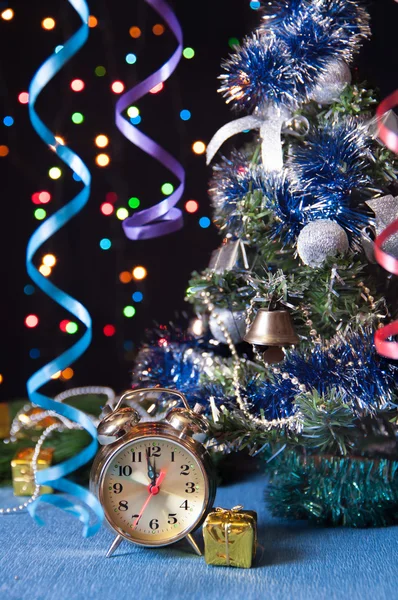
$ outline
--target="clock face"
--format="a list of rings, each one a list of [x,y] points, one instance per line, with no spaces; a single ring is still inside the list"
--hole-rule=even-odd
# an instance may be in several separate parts
[[[202,464],[195,455],[180,442],[161,436],[148,436],[130,442],[113,455],[106,467],[102,485],[102,501],[107,519],[114,529],[128,539],[143,545],[164,545],[178,540],[191,531],[200,519],[206,507],[208,496],[208,482]]]

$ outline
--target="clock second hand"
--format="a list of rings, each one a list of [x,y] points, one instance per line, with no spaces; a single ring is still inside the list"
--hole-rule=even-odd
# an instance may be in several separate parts
[[[138,524],[152,497],[158,494],[160,490],[160,486],[164,478],[165,478],[166,472],[162,470],[159,475],[155,483],[155,484],[149,486],[150,493],[143,506],[136,520],[133,525],[133,528],[137,527]]]

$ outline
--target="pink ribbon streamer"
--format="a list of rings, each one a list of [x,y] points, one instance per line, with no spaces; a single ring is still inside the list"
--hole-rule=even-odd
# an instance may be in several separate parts
[[[398,135],[390,129],[382,122],[382,118],[386,112],[398,105],[398,89],[381,102],[377,109],[376,113],[378,118],[378,135],[382,142],[392,151],[398,154]],[[398,219],[388,225],[381,234],[376,237],[374,251],[375,258],[380,265],[389,272],[398,276],[398,260],[386,252],[382,249],[383,243],[394,234],[398,233]],[[377,352],[381,355],[398,361],[398,342],[388,341],[391,336],[398,335],[398,319],[380,329],[375,333],[374,340]]]

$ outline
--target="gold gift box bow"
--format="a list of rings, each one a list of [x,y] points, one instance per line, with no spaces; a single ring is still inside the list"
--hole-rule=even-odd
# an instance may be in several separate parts
[[[245,511],[241,505],[228,509],[216,507],[213,512],[209,513],[206,518],[203,527],[203,533],[205,548],[205,559],[207,564],[231,566],[249,568],[255,556],[257,544],[257,513],[254,511]]]

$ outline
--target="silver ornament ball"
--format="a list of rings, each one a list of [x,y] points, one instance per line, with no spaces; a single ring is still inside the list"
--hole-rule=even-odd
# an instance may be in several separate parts
[[[309,223],[303,228],[298,237],[297,244],[297,251],[304,264],[314,267],[320,267],[327,257],[336,255],[338,253],[342,253],[347,251],[349,247],[348,237],[344,229],[336,222],[329,220],[316,220]]]
[[[231,337],[234,344],[241,342],[246,332],[246,311],[232,311],[226,308],[216,308],[209,318],[209,326],[212,336],[219,342],[224,344],[228,343],[217,321],[219,319]]]
[[[352,79],[350,69],[344,61],[340,60],[332,60],[328,66],[326,72],[322,73],[318,79],[316,84],[311,93],[311,99],[320,104],[329,104],[337,100],[346,85],[350,83]]]

